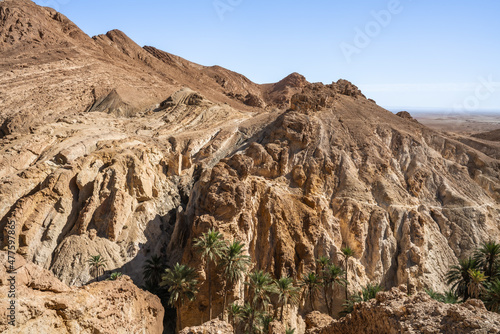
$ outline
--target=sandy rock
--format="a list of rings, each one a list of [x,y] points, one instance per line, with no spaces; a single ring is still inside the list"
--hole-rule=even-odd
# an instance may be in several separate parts
[[[230,334],[234,333],[231,325],[225,322],[218,320],[213,320],[200,326],[192,327],[185,328],[178,333],[182,334]]]
[[[378,293],[376,299],[356,305],[353,312],[342,319],[332,321],[330,325],[322,329],[315,330],[314,333],[322,334],[381,333],[495,333],[500,332],[500,315],[487,311],[481,301],[471,300],[463,304],[444,304],[431,299],[426,293],[422,292],[412,296],[408,296],[399,289],[394,288],[390,291]]]
[[[330,324],[333,320],[331,317],[325,314],[321,313],[317,311],[315,311],[306,315],[305,319],[306,325],[306,330],[309,330],[321,328],[325,327]]]
[[[70,288],[53,276],[53,274],[31,263],[26,263],[20,256],[16,256],[15,260],[16,274],[9,273],[4,266],[0,267],[0,300],[1,312],[0,329],[2,333],[78,333],[117,333],[121,334],[154,333],[163,333],[163,320],[164,310],[158,297],[142,290],[135,286],[128,276],[124,276],[115,281],[105,281],[78,288]],[[10,284],[6,278],[14,276],[16,281],[16,325],[15,329],[7,325],[7,308],[10,302],[8,295]],[[0,255],[1,262],[6,264],[7,253],[2,251]]]
[[[372,281],[388,288],[406,283],[411,293],[427,288],[443,291],[446,271],[485,240],[500,237],[500,165],[498,147],[476,140],[462,141],[390,113],[364,97],[357,87],[344,79],[328,85],[309,82],[297,72],[274,84],[258,85],[243,76],[217,66],[205,67],[151,47],[141,48],[119,30],[89,38],[65,16],[27,0],[0,0],[0,89],[3,93],[0,114],[0,248],[9,246],[8,232],[15,237],[11,241],[24,259],[54,273],[63,283],[79,286],[89,283],[88,256],[100,254],[107,259],[106,271],[121,271],[141,285],[143,263],[155,254],[171,265],[181,261],[196,268],[204,278],[203,265],[192,246],[192,240],[210,228],[216,228],[229,240],[237,239],[245,243],[255,269],[267,270],[276,278],[286,274],[296,278],[316,269],[315,259],[323,254],[339,265],[344,265],[337,251],[348,245],[356,254],[348,263],[351,294]],[[197,325],[207,317],[207,282],[202,282],[199,300],[182,307],[183,326]],[[310,313],[310,303],[303,303],[295,310],[286,312],[286,321],[305,331],[300,315]],[[64,290],[49,279],[39,277],[38,288]],[[229,302],[246,299],[245,289],[230,291]],[[337,289],[333,304],[337,313],[342,305],[343,289]],[[213,302],[215,316],[222,312],[222,296],[216,295]],[[28,269],[21,275],[28,286],[37,276]],[[324,302],[319,298],[313,308],[326,313]],[[6,231],[9,221],[14,222],[14,230]],[[220,282],[214,283],[214,292],[222,289]]]

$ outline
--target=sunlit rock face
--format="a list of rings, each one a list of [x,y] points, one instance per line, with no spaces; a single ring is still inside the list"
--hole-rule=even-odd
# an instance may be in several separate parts
[[[182,327],[197,326],[208,320],[208,301],[203,262],[192,246],[194,238],[214,227],[229,241],[236,239],[244,242],[253,264],[251,269],[264,269],[276,277],[287,274],[297,279],[316,268],[315,258],[328,255],[335,264],[344,265],[337,251],[347,246],[356,252],[347,265],[350,294],[371,281],[390,288],[404,283],[412,289],[444,290],[444,276],[449,267],[484,241],[500,237],[500,171],[498,146],[435,132],[414,121],[409,114],[397,116],[377,106],[348,81],[340,80],[331,84],[311,83],[295,72],[276,84],[257,85],[243,76],[220,67],[204,67],[151,47],[141,48],[119,30],[89,38],[63,15],[25,0],[0,1],[0,72],[0,245],[4,250],[8,244],[8,222],[15,222],[13,236],[18,254],[29,262],[39,265],[70,286],[82,286],[92,280],[87,259],[99,253],[106,259],[105,278],[112,271],[121,271],[139,285],[143,284],[142,267],[151,256],[158,255],[169,265],[182,261],[198,270],[202,284],[197,300],[181,308]],[[309,304],[285,311],[286,321],[303,333]],[[241,283],[229,293],[229,302],[245,300],[247,292]],[[221,294],[214,294],[214,315],[220,315],[223,303]],[[345,292],[339,288],[333,310],[338,311]],[[323,299],[319,298],[313,308],[326,312]],[[214,280],[214,291],[222,291],[221,281]]]
[[[0,251],[0,258],[2,265],[0,269],[0,289],[1,295],[0,302],[2,318],[0,320],[0,332],[5,333],[18,334],[31,333],[77,334],[106,333],[118,333],[129,334],[146,333],[161,334],[163,330],[163,321],[164,309],[158,297],[138,288],[129,277],[123,276],[116,280],[93,283],[84,287],[77,288],[68,286],[55,277],[52,273],[32,263],[25,261],[19,254],[15,258],[15,299],[7,298],[11,289],[9,280],[13,275],[6,265],[8,258],[8,252]],[[15,300],[15,316],[13,322],[16,326],[9,325],[7,315],[11,300]]]
[[[386,292],[378,292],[377,298],[365,303],[361,303],[355,307],[353,313],[342,319],[333,321],[329,324],[311,329],[308,333],[323,334],[331,334],[378,333],[399,333],[403,332],[428,333],[436,332],[443,333],[494,333],[500,331],[500,316],[496,313],[488,312],[481,300],[471,299],[462,304],[445,304],[431,299],[424,291],[411,296],[407,295],[406,286],[402,291],[396,288]]]

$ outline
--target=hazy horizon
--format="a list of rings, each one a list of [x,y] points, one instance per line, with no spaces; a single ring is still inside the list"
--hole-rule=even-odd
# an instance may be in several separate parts
[[[52,7],[63,13],[90,36],[101,34],[113,29],[120,29],[141,46],[150,45],[205,66],[218,65],[242,74],[257,83],[276,82],[294,71],[302,74],[311,82],[329,83],[344,78],[358,86],[366,96],[388,109],[398,109],[402,106],[406,109],[436,109],[462,113],[500,111],[500,45],[498,41],[500,3],[492,0],[468,1],[442,1],[438,3],[427,3],[408,0],[364,1],[350,3],[321,0],[314,3],[292,3],[279,0],[272,3],[262,1],[222,0],[183,2],[149,0],[139,3],[129,0],[124,1],[34,0],[38,4]]]

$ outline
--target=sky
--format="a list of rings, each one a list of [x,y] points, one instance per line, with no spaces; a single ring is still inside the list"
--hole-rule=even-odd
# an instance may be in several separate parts
[[[483,111],[500,111],[500,0],[439,0],[359,0],[349,1],[327,0],[295,1],[273,0],[191,0],[187,1],[155,0],[34,0],[37,4],[54,8],[64,14],[90,36],[101,34],[113,29],[120,29],[141,46],[150,45],[206,66],[218,65],[240,73],[257,83],[277,82],[294,71],[302,74],[311,82],[331,83],[341,78],[349,80],[360,88],[366,96],[389,110],[474,112]]]

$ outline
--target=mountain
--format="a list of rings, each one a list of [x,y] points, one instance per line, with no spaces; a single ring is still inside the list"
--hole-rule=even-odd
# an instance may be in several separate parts
[[[431,130],[405,114],[395,115],[365,97],[355,85],[343,79],[331,84],[311,83],[295,72],[277,83],[260,85],[239,74],[217,66],[205,67],[149,46],[142,48],[118,30],[90,38],[60,13],[25,0],[0,1],[0,169],[0,239],[3,250],[9,245],[9,227],[14,221],[17,254],[52,273],[66,285],[81,286],[92,280],[87,263],[88,256],[100,254],[107,260],[107,272],[120,271],[142,286],[142,266],[155,254],[171,265],[181,261],[198,269],[201,277],[205,277],[204,267],[193,247],[193,239],[214,227],[227,239],[244,241],[255,268],[266,270],[276,277],[287,274],[297,278],[317,269],[316,258],[324,255],[341,265],[340,249],[347,246],[356,252],[349,263],[350,294],[372,281],[389,288],[405,284],[412,290],[444,290],[446,270],[484,241],[500,237],[500,157],[496,148]],[[196,325],[208,318],[207,283],[203,281],[198,299],[182,307],[182,327]],[[286,316],[300,329],[309,310],[308,303]],[[242,300],[247,292],[237,287],[228,300]],[[214,316],[222,313],[222,296],[214,298]],[[342,304],[343,291],[339,291],[335,305],[337,312]],[[314,308],[327,312],[320,297]],[[223,289],[217,281],[215,291]]]

